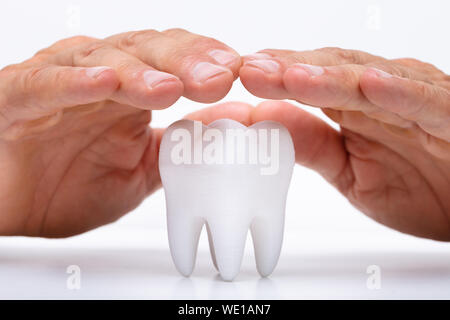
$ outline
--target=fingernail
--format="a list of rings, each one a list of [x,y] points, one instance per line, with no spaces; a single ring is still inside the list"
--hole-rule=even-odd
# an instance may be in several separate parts
[[[392,76],[391,74],[379,69],[375,68],[371,68],[379,77],[386,78],[391,78]]]
[[[148,70],[143,73],[143,78],[147,86],[151,89],[155,87],[165,81],[172,80],[177,80],[178,78],[168,73],[162,72],[155,70]]]
[[[222,65],[228,65],[237,60],[238,57],[235,55],[229,52],[223,50],[215,49],[208,52],[208,55],[212,57],[216,62]]]
[[[255,60],[247,61],[245,64],[245,65],[255,67],[260,69],[265,72],[270,73],[274,73],[278,71],[279,69],[279,64],[276,62],[272,60],[266,60],[262,59],[264,60]]]
[[[98,67],[86,68],[86,70],[85,72],[87,76],[92,78],[95,79],[99,77],[103,72],[107,70],[111,70],[112,68],[104,66],[102,66]]]
[[[264,53],[256,53],[252,54],[243,56],[243,58],[248,59],[257,60],[255,59],[261,60],[268,59],[272,58],[272,56],[268,54]]]
[[[193,77],[194,81],[201,83],[202,83],[213,77],[223,73],[230,72],[232,72],[228,69],[208,62],[200,62],[195,65],[191,72]]]
[[[311,76],[319,76],[323,74],[324,74],[324,68],[319,66],[312,65],[299,63],[295,63],[297,64],[294,64],[290,67],[297,67],[302,69],[306,72]]]

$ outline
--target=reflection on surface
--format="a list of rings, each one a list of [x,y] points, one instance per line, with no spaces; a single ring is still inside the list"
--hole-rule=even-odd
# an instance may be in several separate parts
[[[320,254],[313,253],[283,254],[275,273],[270,278],[260,278],[256,271],[252,256],[245,256],[241,272],[234,282],[223,282],[211,264],[208,252],[199,252],[197,264],[194,274],[189,279],[179,275],[173,265],[168,250],[134,249],[58,249],[47,248],[40,250],[24,248],[3,248],[0,254],[0,298],[60,298],[77,299],[106,298],[189,299],[264,299],[331,298],[450,298],[450,255],[437,252],[367,252]],[[82,275],[81,290],[71,291],[66,288],[66,268],[70,265],[80,265]],[[377,265],[381,267],[382,285],[381,290],[369,290],[366,286],[367,276],[366,270],[368,265]]]

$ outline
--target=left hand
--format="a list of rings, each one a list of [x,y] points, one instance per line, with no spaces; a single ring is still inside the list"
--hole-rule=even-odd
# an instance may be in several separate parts
[[[169,107],[181,96],[200,102],[214,102],[224,97],[237,77],[241,61],[240,57],[234,50],[217,40],[178,29],[171,29],[164,31],[146,30],[113,35],[103,40],[81,36],[61,40],[24,62],[9,66],[0,71],[0,235],[15,235],[61,237],[79,234],[116,220],[139,205],[142,200],[159,187],[158,152],[162,129],[150,129],[151,111]]]

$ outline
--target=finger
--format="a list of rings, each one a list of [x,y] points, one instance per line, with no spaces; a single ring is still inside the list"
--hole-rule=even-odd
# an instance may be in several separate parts
[[[450,91],[444,88],[420,81],[408,79],[396,76],[377,69],[369,69],[361,76],[361,88],[364,94],[371,102],[384,110],[394,113],[407,120],[413,121],[426,132],[433,136],[444,140],[450,143]]]
[[[3,116],[0,120],[0,131],[15,122],[21,120],[30,120],[50,115],[68,107],[87,104],[108,99],[117,89],[119,82],[116,72],[112,69],[107,67],[85,68],[62,67],[56,66],[43,66],[41,67],[7,72],[0,75],[0,89],[3,99],[0,103],[0,112]]]
[[[365,64],[380,61],[387,61],[384,58],[361,51],[355,50],[336,48],[338,47],[326,47],[320,49],[305,51],[284,50],[272,49],[266,49],[254,54],[248,55],[243,57],[243,62],[268,58],[272,58],[276,59],[284,65],[287,66],[298,63],[310,64],[324,66],[330,66],[344,64]]]
[[[347,160],[347,154],[345,150],[343,140],[339,133],[324,122],[318,118],[286,102],[278,101],[267,101],[262,103],[255,108],[245,104],[230,103],[218,105],[198,111],[187,116],[189,119],[202,121],[208,123],[216,119],[225,118],[231,118],[248,126],[259,121],[270,120],[276,121],[284,125],[290,132],[293,139],[296,155],[296,162],[317,171],[341,191],[344,192],[349,188],[352,182],[352,172]]]
[[[439,74],[445,77],[445,73],[437,68],[437,67],[429,63],[424,62],[413,58],[397,58],[399,59],[395,59],[389,60],[399,65],[404,66],[409,69],[415,70],[417,72],[423,74],[428,78],[435,78],[437,74]],[[376,67],[375,64],[374,67]]]
[[[296,153],[296,161],[300,164],[316,171],[342,191],[348,188],[351,182],[351,173],[349,170],[347,153],[344,147],[342,136],[325,122],[311,114],[289,103],[280,101],[265,101],[257,106],[252,115],[252,122],[257,122],[267,120],[277,121],[285,126],[291,134],[293,140]]]
[[[400,144],[401,145],[407,148],[413,148],[417,149],[417,142],[419,135],[416,126],[409,128],[404,128],[375,120],[368,117],[363,113],[359,111],[343,111],[325,108],[321,109],[328,118],[340,125],[341,128],[364,136],[370,140],[378,141],[380,143],[392,149],[398,149]]]
[[[56,54],[49,57],[48,61],[55,64],[82,67],[91,67],[100,65],[112,67],[117,72],[120,82],[120,86],[116,93],[113,95],[112,99],[120,103],[134,106],[138,108],[147,109],[162,109],[171,105],[177,101],[182,94],[183,90],[183,83],[174,75],[159,71],[130,54],[122,51],[107,42],[98,40],[99,41],[83,42],[77,46],[71,47]]]
[[[264,50],[256,54],[243,57],[243,65],[240,71],[240,77],[243,84],[250,92],[259,97],[271,99],[283,99],[288,98],[288,94],[284,87],[282,77],[285,70],[290,66],[294,64],[299,63],[323,66],[331,66],[343,64],[361,64],[378,61],[384,61],[384,59],[361,51],[336,48],[324,48],[316,50],[308,51],[274,50],[272,49]]]
[[[100,41],[95,38],[84,36],[73,36],[75,37],[66,38],[58,41],[53,44],[52,45],[37,52],[34,57],[45,58],[56,54],[65,50],[70,47],[74,47],[83,44]]]
[[[19,64],[15,64],[7,67],[4,69],[12,68],[17,69],[25,69],[33,67],[37,65],[42,65],[52,63],[51,61],[54,55],[65,50],[68,48],[74,47],[92,42],[98,41],[97,39],[84,36],[76,36],[74,37],[68,38],[60,40],[50,46],[39,51],[32,57],[24,61]],[[70,63],[65,65],[71,65]]]
[[[237,76],[240,65],[240,56],[233,49],[214,39],[190,33],[181,29],[172,29],[162,32],[151,30],[124,33],[107,38],[106,40],[118,48],[131,54],[158,70],[173,74],[180,78],[184,85],[183,95],[188,98],[200,102],[211,102],[219,100],[227,94]]]
[[[401,127],[410,127],[412,123],[396,114],[381,108],[367,99],[360,88],[360,78],[367,68],[361,65],[353,64],[323,67],[303,64],[295,64],[286,70],[283,76],[283,82],[290,98],[305,104],[318,107],[329,108],[348,111],[360,111],[370,118],[386,123],[395,125]]]
[[[449,231],[448,219],[439,203],[435,201],[436,191],[432,189],[428,183],[417,183],[424,180],[421,170],[410,163],[409,159],[405,158],[403,154],[386,147],[378,142],[348,131],[344,129],[342,132],[345,137],[347,149],[351,156],[352,167],[357,182],[347,196],[350,202],[370,217],[379,222],[400,231],[418,236],[436,239],[448,239]],[[386,199],[392,202],[396,206],[386,206]],[[416,201],[411,205],[412,199],[421,199]]]
[[[150,194],[157,190],[161,185],[161,180],[159,170],[159,162],[158,164],[160,144],[164,133],[164,129],[160,128],[151,128],[151,133],[149,141],[148,146],[143,156],[144,170],[147,175],[146,184],[147,190],[147,194]]]

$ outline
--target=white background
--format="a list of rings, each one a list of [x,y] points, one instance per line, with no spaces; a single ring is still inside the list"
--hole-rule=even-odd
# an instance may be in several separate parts
[[[116,223],[70,239],[56,240],[18,238],[0,238],[0,298],[215,298],[370,298],[450,298],[450,245],[411,237],[388,229],[363,216],[315,173],[300,167],[296,167],[288,199],[284,246],[278,267],[269,279],[260,279],[256,272],[251,245],[248,241],[241,273],[234,283],[221,282],[212,268],[204,234],[201,239],[196,270],[190,279],[182,278],[176,271],[171,261],[167,241],[164,196],[161,190],[149,198],[137,209]],[[59,39],[78,34],[102,37],[125,31],[153,28],[158,30],[179,27],[220,39],[244,55],[267,47],[303,50],[329,46],[358,49],[391,58],[408,56],[430,62],[450,74],[449,1],[283,1],[244,1],[240,0],[208,1],[136,1],[47,1],[3,0],[0,6],[0,29],[1,36],[0,67],[21,61]],[[174,107],[154,113],[154,125],[165,126],[203,105],[181,99]],[[66,286],[66,268],[70,265],[79,265],[82,271],[81,290],[68,290]],[[368,275],[366,270],[371,264],[381,267],[381,290],[369,290],[366,285]],[[225,100],[240,100],[256,104],[260,100],[247,93],[238,80]],[[317,110],[307,109],[318,114]]]

